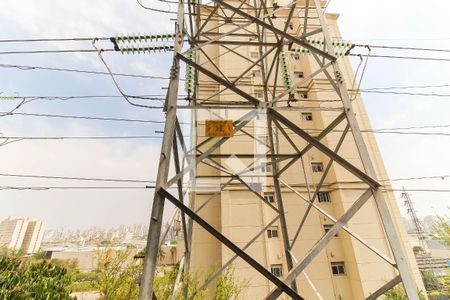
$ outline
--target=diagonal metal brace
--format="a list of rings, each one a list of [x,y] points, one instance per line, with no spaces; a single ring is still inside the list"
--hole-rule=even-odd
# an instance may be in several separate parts
[[[305,140],[310,144],[326,155],[331,158],[354,175],[362,180],[368,184],[372,188],[376,189],[381,186],[378,182],[364,172],[357,168],[352,164],[345,159],[310,135],[305,131],[292,122],[288,119],[276,111],[268,107],[268,113],[271,115],[277,120],[282,123]]]
[[[262,102],[238,88],[233,84],[218,76],[212,72],[192,61],[184,56],[180,54],[177,54],[177,58],[197,69],[199,71],[222,85],[223,85],[240,96],[257,106],[262,103]]]
[[[400,275],[399,275],[381,287],[376,291],[366,298],[365,300],[374,300],[378,298],[384,294],[386,292],[393,288],[402,281]]]
[[[372,195],[372,190],[368,189],[357,199],[349,209],[345,212],[322,238],[310,249],[304,259],[291,270],[285,279],[285,283],[289,284],[295,280],[297,276],[301,273],[329,242],[345,225],[364,204],[369,200]],[[278,287],[269,293],[265,298],[265,300],[272,300],[277,299],[281,292]]]
[[[162,188],[157,191],[157,193],[164,197],[177,207],[202,227],[226,246],[233,252],[254,268],[256,270],[275,285],[277,286],[279,290],[284,292],[294,299],[299,300],[305,300],[294,291],[280,279],[274,275],[241,249],[237,246],[230,240],[223,235],[203,219],[182,203],[165,189]]]

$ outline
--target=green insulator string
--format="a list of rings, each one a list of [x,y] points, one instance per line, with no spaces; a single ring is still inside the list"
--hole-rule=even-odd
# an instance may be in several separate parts
[[[287,91],[291,89],[293,84],[292,79],[290,73],[288,62],[286,55],[284,51],[281,51],[279,55],[279,61],[283,84],[285,91]]]
[[[190,95],[194,93],[195,89],[195,68],[187,63],[185,73],[185,92],[188,93],[188,98],[190,98]],[[195,62],[196,60],[196,55],[195,51],[190,51],[187,56],[187,58],[191,61]]]
[[[350,41],[338,40],[333,40],[332,42],[332,46],[336,55],[337,59],[338,58],[344,57],[347,51],[352,48],[354,44]],[[324,39],[309,38],[305,40],[311,45],[315,47],[319,48],[323,47],[324,43]],[[292,50],[294,53],[302,55],[307,55],[312,54],[310,50],[303,47],[297,47]]]
[[[142,34],[136,33],[138,34],[120,35],[116,35],[115,39],[117,43],[128,43],[147,42],[169,41],[175,39],[175,34],[168,33],[154,34]]]
[[[142,47],[120,47],[119,50],[122,54],[136,54],[149,53],[164,52],[173,51],[174,47],[175,46],[169,45],[160,45],[162,46]]]

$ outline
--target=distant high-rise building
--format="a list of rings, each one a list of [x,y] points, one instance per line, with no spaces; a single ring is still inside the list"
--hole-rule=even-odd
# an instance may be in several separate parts
[[[0,223],[0,247],[6,247],[13,250],[22,250],[26,254],[31,254],[37,252],[41,245],[45,227],[45,221],[23,217],[13,217],[11,216]]]
[[[42,242],[45,228],[45,222],[41,220],[33,219],[29,219],[28,224],[23,241],[21,248],[25,253],[29,254],[38,252]]]

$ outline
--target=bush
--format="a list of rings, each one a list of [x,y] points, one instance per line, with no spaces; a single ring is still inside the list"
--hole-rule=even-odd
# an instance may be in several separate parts
[[[66,268],[57,264],[51,262],[45,261],[28,260],[18,256],[5,254],[0,257],[0,299],[43,299],[47,300],[52,299],[76,299],[70,296],[70,286],[72,279]]]

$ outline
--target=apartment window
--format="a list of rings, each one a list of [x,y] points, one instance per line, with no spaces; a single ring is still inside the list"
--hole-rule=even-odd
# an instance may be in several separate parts
[[[294,72],[294,78],[304,78],[304,73],[303,72],[297,71],[298,72]]]
[[[313,119],[312,113],[302,113],[302,119],[305,121],[312,121]]]
[[[262,77],[262,75],[261,71],[254,71],[252,72],[253,76],[253,77],[258,78]]]
[[[273,227],[267,230],[267,234],[268,238],[278,238],[278,231],[277,227]]]
[[[254,95],[255,98],[263,98],[263,96],[262,92],[255,92]]]
[[[323,163],[319,162],[313,162],[314,163],[311,163],[313,173],[314,172],[323,172]]]
[[[282,265],[280,264],[275,264],[271,265],[271,272],[274,276],[278,277],[282,277],[283,276],[282,271]]]
[[[272,203],[276,202],[274,200],[274,195],[271,193],[267,193],[265,195],[264,193],[264,198],[268,203]]]
[[[332,273],[333,275],[338,276],[346,275],[346,271],[344,262],[333,262],[331,263]]]
[[[267,163],[262,163],[261,166],[261,171],[264,173],[268,173],[272,171],[271,164]]]
[[[333,225],[329,224],[324,224],[323,226],[325,234],[326,233],[333,227]],[[336,233],[335,236],[336,238],[338,235],[338,233]]]
[[[301,91],[303,92],[297,92],[297,97],[300,99],[308,99],[308,94],[309,93],[305,92]]]
[[[328,192],[318,192],[317,196],[319,204],[320,203],[330,203],[331,201],[330,193]]]
[[[255,60],[259,58],[259,53],[257,52],[251,52],[250,54],[250,58]]]

